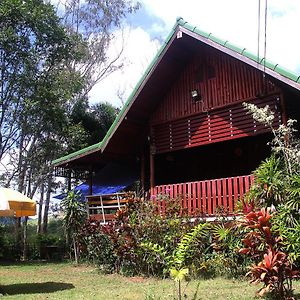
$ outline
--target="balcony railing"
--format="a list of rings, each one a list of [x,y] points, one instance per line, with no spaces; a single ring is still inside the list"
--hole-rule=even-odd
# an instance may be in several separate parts
[[[89,218],[92,220],[97,220],[103,223],[107,223],[109,221],[113,220],[117,211],[118,210],[125,206],[125,205],[129,200],[130,198],[134,197],[134,193],[118,193],[106,195],[95,195],[86,197],[87,201],[87,206]]]
[[[250,187],[253,183],[254,179],[253,175],[244,175],[246,176],[241,176],[206,180],[183,183],[162,185],[156,186],[151,190],[151,198],[160,206],[162,214],[165,210],[165,205],[164,194],[171,198],[178,198],[182,209],[187,212],[189,216],[199,216],[203,215],[208,216],[214,216],[217,212],[222,212],[228,215],[232,215],[235,211],[238,199],[243,198],[244,194],[249,191]]]

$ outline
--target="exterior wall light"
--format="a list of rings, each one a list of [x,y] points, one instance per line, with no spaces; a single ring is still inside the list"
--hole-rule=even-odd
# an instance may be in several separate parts
[[[201,99],[199,91],[196,89],[194,90],[192,90],[191,93],[192,100],[197,101],[199,101]]]

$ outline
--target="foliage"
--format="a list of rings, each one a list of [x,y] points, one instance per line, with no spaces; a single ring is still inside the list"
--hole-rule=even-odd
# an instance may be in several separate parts
[[[80,43],[78,36],[68,35],[60,24],[52,6],[40,0],[30,0],[26,1],[16,0],[12,1],[2,0],[0,6],[0,25],[1,29],[0,40],[0,63],[2,67],[0,71],[3,84],[0,96],[1,125],[0,157],[16,146],[22,146],[22,151],[29,151],[28,159],[35,154],[34,149],[39,145],[54,137],[59,128],[61,132],[65,119],[66,101],[70,100],[82,87],[81,77],[76,73],[67,69],[65,62],[71,59],[77,59],[82,55],[74,47],[74,43]],[[30,146],[34,146],[30,152]]]
[[[269,292],[270,292],[280,299],[287,299],[292,294],[292,279],[299,277],[298,271],[294,271],[290,262],[286,254],[281,249],[282,238],[272,227],[271,220],[272,216],[269,211],[269,209],[261,209],[260,211],[247,214],[241,224],[243,226],[248,230],[245,237],[242,241],[246,247],[239,250],[240,253],[250,255],[255,262],[248,273],[251,277],[251,282],[264,284],[263,288],[259,290],[258,294],[262,296]]]
[[[287,179],[286,175],[284,171],[284,167],[282,159],[274,154],[271,155],[271,156],[261,163],[259,167],[254,171],[255,181],[254,185],[252,186],[248,195],[246,196],[250,199],[254,199],[255,203],[260,206],[268,206],[266,207],[276,206],[284,201],[286,197],[286,191]]]
[[[168,196],[162,198],[165,202],[165,211],[161,214],[161,199],[156,199],[156,201],[148,201],[138,198],[132,198],[124,209],[117,212],[116,219],[110,226],[106,226],[105,231],[111,238],[117,259],[118,270],[126,270],[135,273],[160,276],[168,274],[171,266],[171,258],[173,253],[183,236],[193,228],[195,223],[189,221],[181,210],[178,199],[172,199]]]
[[[203,222],[202,218],[191,222],[179,205],[180,199],[173,199],[166,195],[161,195],[150,201],[132,198],[128,205],[117,213],[117,218],[113,223],[105,226],[104,231],[110,237],[117,260],[116,262],[117,270],[127,274],[143,274],[149,276],[169,276],[171,270],[179,271],[188,267],[190,276],[198,276],[209,277],[217,275],[231,277],[236,277],[244,273],[249,260],[237,252],[241,245],[240,237],[242,230],[234,221],[229,221],[225,218],[219,219],[214,223]]]
[[[87,216],[86,206],[84,202],[81,201],[81,196],[80,192],[76,192],[73,190],[68,192],[67,196],[61,201],[61,206],[64,213],[63,221],[66,231],[68,240],[72,240],[73,244],[73,248],[76,264],[78,261],[78,234]]]
[[[194,256],[194,265],[198,266],[196,270],[196,274],[205,277],[220,276],[230,278],[236,278],[244,274],[248,263],[248,259],[238,253],[238,250],[241,246],[241,241],[240,237],[243,233],[243,228],[241,228],[236,220],[228,220],[228,218],[217,219],[209,225],[209,232],[210,240],[209,245],[205,250],[203,255]]]
[[[271,206],[276,212],[272,218],[272,228],[282,237],[281,247],[288,256],[289,259],[298,269],[300,265],[299,252],[299,241],[300,205],[300,146],[299,135],[295,128],[295,120],[288,120],[286,124],[280,125],[277,129],[273,127],[272,123],[274,114],[268,107],[262,108],[258,108],[254,105],[247,104],[246,106],[253,115],[256,120],[270,127],[273,134],[272,149],[272,155],[261,164],[255,171],[255,184],[251,189],[248,197],[256,202],[257,207]]]
[[[87,145],[91,145],[97,143],[103,139],[106,133],[114,121],[117,113],[117,109],[113,106],[107,102],[100,103],[89,106],[87,99],[81,99],[76,102],[73,108],[71,115],[71,119],[73,123],[81,126],[84,130],[86,134],[86,139]]]
[[[282,245],[285,251],[288,255],[288,257],[292,264],[298,269],[300,269],[300,224],[299,219],[297,214],[295,217],[295,210],[286,205],[282,205],[277,208],[276,214],[272,217],[272,226],[277,233],[282,237]]]
[[[286,124],[281,124],[277,129],[273,127],[274,113],[269,107],[268,105],[263,108],[259,108],[253,104],[247,103],[243,103],[244,107],[251,113],[254,119],[259,122],[270,128],[273,134],[272,148],[273,152],[283,158],[286,174],[292,175],[295,171],[299,171],[300,153],[300,146],[299,141],[296,135],[297,131],[294,126],[297,121],[289,119]]]
[[[52,162],[56,157],[63,154],[74,146],[80,147],[83,143],[84,134],[79,126],[71,124],[69,115],[76,95],[81,93],[85,80],[79,72],[69,67],[69,61],[77,62],[81,60],[85,52],[86,44],[79,35],[67,32],[56,14],[53,6],[46,1],[38,0],[2,0],[0,4],[0,73],[1,81],[0,104],[0,158],[5,157],[6,165],[1,178],[5,186],[15,186],[18,190],[31,198],[40,190],[43,195],[45,190],[43,227],[46,231],[50,195],[53,185],[52,173],[53,169]],[[76,130],[76,139],[71,136]]]
[[[116,258],[113,252],[112,244],[110,240],[107,235],[103,233],[102,226],[99,221],[91,220],[88,219],[82,227],[78,235],[80,255],[80,257],[96,264],[102,270],[109,272],[113,272]]]
[[[187,263],[187,261],[193,259],[193,255],[195,250],[195,243],[198,247],[199,245],[199,241],[205,237],[207,233],[207,227],[208,227],[207,223],[200,223],[195,226],[188,232],[183,236],[175,249],[172,256],[172,264],[180,268],[184,267]]]
[[[36,228],[36,220],[28,220],[27,231],[27,257],[29,260],[40,259],[57,258],[61,259],[64,255],[64,252],[66,248],[66,242],[62,222],[62,220],[58,219],[50,219],[49,224],[49,230],[47,234],[41,234],[37,233]],[[18,241],[16,239],[16,235],[15,220],[10,218],[10,222],[6,222],[0,225],[0,241],[4,242],[0,246],[0,258],[3,259],[12,260],[19,259],[19,254],[17,246]],[[45,255],[47,247],[52,248],[57,252],[59,252],[59,256],[55,252],[56,257],[51,256],[48,257]]]

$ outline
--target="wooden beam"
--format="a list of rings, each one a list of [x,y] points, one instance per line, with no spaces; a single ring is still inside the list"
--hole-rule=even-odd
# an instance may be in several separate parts
[[[68,187],[68,192],[71,191],[71,178],[72,172],[70,168],[68,171],[68,185],[67,189]]]
[[[141,187],[144,194],[145,191],[145,154],[143,150],[141,155],[140,162],[140,179]]]
[[[281,95],[277,98],[280,102],[279,101],[280,105],[282,119],[282,123],[283,125],[287,125],[287,121],[288,119],[286,111],[286,106],[284,96],[281,92]]]
[[[93,182],[93,172],[91,169],[89,172],[89,181],[88,179],[89,185],[89,195],[92,195],[93,193],[93,188],[92,190]]]
[[[155,186],[155,150],[153,145],[150,145],[150,186],[151,192]]]

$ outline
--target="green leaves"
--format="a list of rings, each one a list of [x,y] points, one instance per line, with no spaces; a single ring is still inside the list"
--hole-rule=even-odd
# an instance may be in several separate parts
[[[81,198],[81,194],[73,190],[69,192],[68,192],[67,196],[61,201],[61,206],[64,213],[63,222],[64,220],[64,225],[67,231],[71,234],[73,233],[76,234],[85,221],[87,216],[87,212],[85,203],[79,198]]]
[[[186,277],[189,273],[189,272],[188,268],[183,268],[178,270],[174,268],[171,268],[170,271],[170,277],[175,281],[181,281],[186,279]]]
[[[284,167],[283,162],[281,158],[271,154],[271,157],[262,162],[258,168],[254,172],[255,178],[255,182],[254,186],[250,190],[249,197],[251,198],[258,199],[262,206],[269,206],[274,205],[276,206],[280,203],[285,200],[285,189],[286,177],[284,171],[283,173]]]
[[[194,227],[187,233],[183,236],[178,245],[174,251],[173,256],[173,261],[174,265],[180,267],[184,265],[187,258],[191,257],[193,254],[193,247],[192,247],[199,239],[207,234],[207,230],[208,226],[207,223],[200,223]]]

